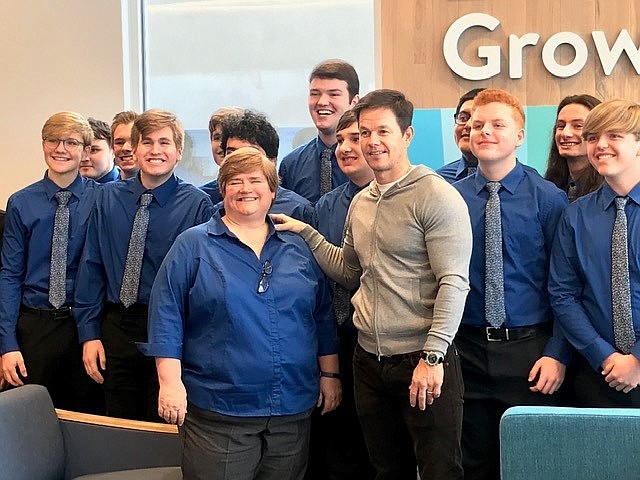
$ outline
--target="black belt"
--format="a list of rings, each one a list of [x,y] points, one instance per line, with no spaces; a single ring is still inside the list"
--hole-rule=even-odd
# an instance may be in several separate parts
[[[40,317],[50,319],[63,319],[72,317],[71,312],[71,307],[63,307],[56,309],[43,309],[28,307],[23,305],[21,307],[21,311],[27,313],[39,316]]]
[[[480,327],[461,325],[460,330],[463,335],[467,335],[486,338],[485,339],[490,342],[515,341],[551,332],[551,322],[533,326],[509,328],[493,327]]]
[[[148,305],[140,303],[136,303],[130,306],[131,307],[126,307],[122,304],[118,303],[112,303],[108,302],[106,306],[107,311],[113,311],[127,314],[132,315],[148,315]]]

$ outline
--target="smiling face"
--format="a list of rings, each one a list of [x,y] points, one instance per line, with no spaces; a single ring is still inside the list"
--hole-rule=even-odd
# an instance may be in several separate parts
[[[84,155],[88,153],[89,146],[83,146],[83,139],[81,135],[77,133],[63,133],[56,135],[53,131],[46,139],[56,139],[60,140],[55,147],[52,142],[43,141],[43,146],[44,160],[48,167],[48,175],[55,183],[58,177],[67,176],[74,176],[78,172],[80,163]],[[72,139],[77,142],[77,146],[69,146],[65,147],[65,143],[63,140]]]
[[[357,101],[357,96],[350,100],[347,86],[347,82],[338,79],[322,78],[313,78],[310,83],[309,87],[308,106],[311,117],[318,131],[325,135],[331,136],[335,134],[335,130],[339,119],[344,112],[352,107]]]
[[[132,177],[136,175],[139,169],[138,163],[133,151],[131,140],[131,130],[134,122],[118,125],[114,131],[113,136],[113,150],[115,162],[116,164],[124,174],[125,178]]]
[[[640,179],[640,141],[635,134],[612,130],[599,134],[588,134],[586,140],[588,158],[593,167],[605,178],[607,182],[621,184],[630,182],[633,187]]]
[[[238,215],[242,217],[252,217],[264,219],[275,197],[275,192],[271,191],[266,176],[262,170],[258,169],[247,173],[236,174],[226,181],[223,202],[226,213],[233,216]]]
[[[512,106],[497,102],[492,102],[475,108],[471,120],[470,146],[472,153],[477,157],[481,170],[483,163],[488,166],[494,164],[505,164],[515,162],[516,148],[521,145],[524,139],[524,128],[516,121]]]
[[[338,166],[347,177],[358,186],[362,186],[373,179],[373,173],[363,156],[359,141],[359,131],[358,124],[355,122],[347,127],[336,132],[337,143],[336,154],[338,162]]]
[[[366,109],[360,112],[359,119],[360,146],[367,163],[374,172],[377,181],[382,184],[390,183],[402,177],[410,167],[407,151],[413,135],[413,129],[410,125],[406,131],[402,131],[392,110],[384,107],[378,108]]]
[[[140,168],[141,180],[144,186],[148,188],[154,188],[165,182],[172,174],[175,167],[181,158],[182,151],[177,149],[173,134],[173,130],[169,127],[164,127],[142,136],[140,139],[135,151],[135,155],[138,161]]]
[[[470,121],[465,122],[467,123],[461,124],[456,123],[454,127],[454,139],[458,147],[463,155],[468,156],[471,152],[469,143],[470,131]],[[461,106],[458,115],[462,118],[468,115],[470,120],[473,104],[473,100],[466,100]]]
[[[564,106],[558,114],[556,121],[554,139],[560,155],[566,158],[584,158],[586,164],[587,147],[582,138],[582,131],[585,119],[590,110],[585,105],[575,103]]]

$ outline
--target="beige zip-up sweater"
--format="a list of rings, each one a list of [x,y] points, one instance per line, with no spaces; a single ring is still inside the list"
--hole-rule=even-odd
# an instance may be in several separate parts
[[[356,195],[351,204],[346,222],[347,227],[343,249],[333,246],[311,227],[305,227],[301,234],[310,246],[319,264],[328,276],[348,288],[359,287],[352,300],[355,309],[354,324],[358,330],[358,342],[367,352],[385,356],[425,350],[445,354],[459,326],[469,288],[468,271],[472,245],[472,234],[467,206],[457,191],[430,168],[421,165],[416,167],[381,195],[375,181]]]

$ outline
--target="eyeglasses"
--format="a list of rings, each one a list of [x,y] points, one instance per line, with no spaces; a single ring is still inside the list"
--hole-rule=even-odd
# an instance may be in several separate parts
[[[261,294],[266,292],[270,285],[270,276],[273,270],[270,260],[266,260],[262,266],[262,271],[259,280],[257,288],[257,293]]]
[[[454,119],[456,124],[460,125],[464,125],[468,122],[472,115],[468,112],[462,111],[455,114],[454,115]]]
[[[56,149],[61,141],[64,147],[67,151],[71,151],[75,150],[79,147],[84,145],[84,143],[75,139],[71,138],[64,139],[50,138],[44,138],[43,143],[48,149],[52,150]]]

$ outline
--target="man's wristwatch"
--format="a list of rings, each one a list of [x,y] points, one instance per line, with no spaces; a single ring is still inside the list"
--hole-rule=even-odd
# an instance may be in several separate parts
[[[420,353],[420,358],[424,360],[427,365],[431,366],[435,366],[443,363],[444,357],[440,353],[429,351]]]

